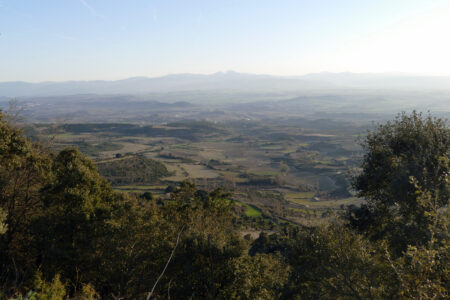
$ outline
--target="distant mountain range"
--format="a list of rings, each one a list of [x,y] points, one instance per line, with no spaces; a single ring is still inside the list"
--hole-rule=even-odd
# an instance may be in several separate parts
[[[88,81],[44,82],[37,83],[19,82],[0,82],[0,97],[28,97],[85,94],[129,94],[140,95],[150,93],[157,93],[191,91],[207,91],[254,92],[262,93],[267,92],[285,92],[316,90],[352,89],[417,90],[450,90],[450,76],[425,76],[398,74],[370,74],[348,73],[320,73],[289,77],[247,74],[228,71],[208,75],[194,74],[177,74],[154,78],[136,77],[114,81],[104,81],[100,80]]]

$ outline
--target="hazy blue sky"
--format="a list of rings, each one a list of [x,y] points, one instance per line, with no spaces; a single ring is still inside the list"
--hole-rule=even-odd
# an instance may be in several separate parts
[[[0,0],[0,81],[28,81],[98,79],[116,79],[134,76],[157,76],[172,73],[211,73],[225,70],[282,75],[300,75],[305,73],[326,71],[337,72],[407,72],[441,74],[450,74],[450,0],[311,0],[307,1],[259,0],[90,0]]]

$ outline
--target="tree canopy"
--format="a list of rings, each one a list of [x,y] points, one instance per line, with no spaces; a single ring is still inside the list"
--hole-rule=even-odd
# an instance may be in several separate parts
[[[354,178],[354,187],[360,197],[366,199],[367,203],[350,211],[349,217],[351,224],[374,239],[386,238],[399,252],[406,250],[407,245],[423,245],[429,241],[432,235],[428,227],[435,221],[430,214],[430,209],[437,210],[448,206],[449,200],[448,175],[450,171],[450,130],[445,121],[414,112],[410,115],[403,113],[394,120],[378,126],[376,130],[369,132],[362,144],[362,148],[366,151],[361,166],[362,172]],[[432,204],[421,201],[424,192],[432,199],[434,207],[428,207]]]

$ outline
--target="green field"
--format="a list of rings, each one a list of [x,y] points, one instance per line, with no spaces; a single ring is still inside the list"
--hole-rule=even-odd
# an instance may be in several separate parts
[[[245,215],[248,217],[257,218],[262,217],[262,213],[260,209],[255,206],[251,204],[247,204],[239,201],[234,200],[235,205],[242,207],[242,206],[246,208],[246,210]]]

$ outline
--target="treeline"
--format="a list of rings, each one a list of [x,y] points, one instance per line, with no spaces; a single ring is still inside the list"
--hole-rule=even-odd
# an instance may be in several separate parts
[[[242,299],[447,299],[449,266],[448,221],[450,152],[449,128],[445,122],[414,113],[410,116],[402,115],[369,134],[363,145],[366,151],[360,174],[355,177],[354,188],[367,200],[365,205],[348,209],[345,217],[337,217],[329,224],[314,228],[287,225],[279,226],[275,234],[262,233],[255,241],[249,236],[242,237],[228,194],[219,189],[208,191],[197,190],[194,184],[185,181],[171,191],[170,199],[161,201],[114,192],[107,181],[99,175],[93,162],[73,148],[56,153],[25,139],[20,130],[9,125],[4,115],[0,115],[0,298],[9,299]]]
[[[148,125],[143,126],[135,124],[111,123],[93,123],[89,124],[85,123],[79,124],[66,124],[59,127],[66,132],[77,134],[97,132],[109,132],[109,133],[121,136],[136,136],[159,137],[172,137],[190,140],[197,140],[206,135],[225,133],[223,132],[225,131],[218,126],[210,122],[204,121],[187,121],[167,124],[167,127],[159,127]]]

